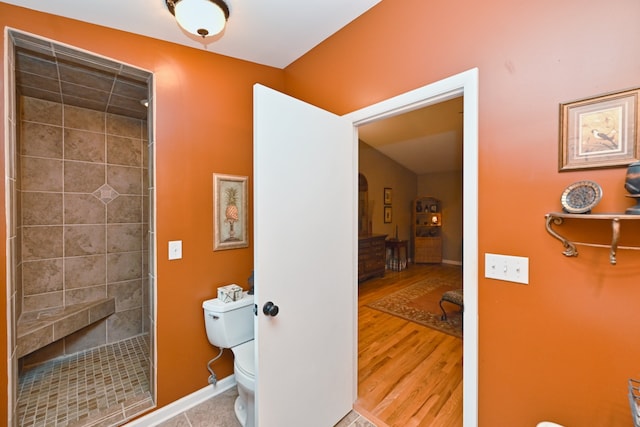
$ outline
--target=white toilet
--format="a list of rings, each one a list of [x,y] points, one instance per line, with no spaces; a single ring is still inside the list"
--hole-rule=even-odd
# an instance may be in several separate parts
[[[254,331],[254,297],[244,292],[241,300],[225,303],[218,299],[212,299],[203,302],[206,331],[210,344],[220,348],[230,348],[234,355],[234,372],[239,394],[235,402],[235,410],[236,416],[243,427],[254,427],[255,422],[254,418],[255,374]]]

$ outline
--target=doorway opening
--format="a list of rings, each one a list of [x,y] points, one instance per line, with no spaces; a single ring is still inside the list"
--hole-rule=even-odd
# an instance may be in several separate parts
[[[78,424],[107,418],[114,424],[122,424],[128,419],[155,406],[155,311],[153,294],[155,275],[155,234],[154,201],[153,74],[147,71],[67,45],[14,30],[7,30],[8,47],[4,64],[8,81],[5,150],[7,157],[6,194],[8,241],[7,267],[8,327],[9,416],[8,425]]]
[[[478,309],[477,292],[478,256],[477,252],[478,230],[477,222],[478,206],[477,198],[478,164],[478,72],[476,68],[348,114],[344,116],[354,124],[355,128],[354,144],[358,144],[358,127],[407,112],[462,96],[464,116],[463,121],[463,204],[464,208],[463,223],[464,244],[462,250],[464,262],[463,283],[465,298],[463,355],[465,362],[463,368],[464,387],[463,396],[463,425],[477,425],[478,351]],[[354,384],[358,384],[358,362],[357,357],[358,299],[357,280],[354,280],[354,346]],[[357,188],[358,164],[353,166],[354,174],[354,188]],[[358,212],[357,200],[354,200],[353,212]],[[358,158],[357,154],[354,160],[357,164]]]

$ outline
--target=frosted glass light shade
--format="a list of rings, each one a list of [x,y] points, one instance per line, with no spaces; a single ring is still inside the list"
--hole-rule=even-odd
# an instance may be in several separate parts
[[[192,34],[204,37],[216,35],[221,32],[224,28],[228,14],[228,9],[226,13],[220,5],[210,0],[180,0],[175,2],[175,9],[174,13],[178,23],[183,29]]]

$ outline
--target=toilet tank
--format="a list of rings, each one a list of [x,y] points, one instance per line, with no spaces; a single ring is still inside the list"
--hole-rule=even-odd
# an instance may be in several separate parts
[[[254,296],[243,292],[243,298],[237,301],[225,303],[217,298],[203,301],[204,316],[206,331],[209,342],[213,345],[220,348],[231,348],[248,341],[254,339],[254,315],[253,311],[254,301]]]

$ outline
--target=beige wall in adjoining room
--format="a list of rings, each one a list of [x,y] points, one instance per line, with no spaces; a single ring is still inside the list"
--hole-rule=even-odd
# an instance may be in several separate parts
[[[463,231],[463,207],[462,200],[463,192],[462,173],[459,171],[450,172],[434,173],[419,175],[417,179],[417,189],[419,196],[433,197],[441,201],[442,211],[443,260],[445,262],[462,263]]]
[[[434,197],[442,201],[443,233],[443,262],[462,263],[462,233],[463,229],[462,218],[462,172],[448,172],[417,175],[362,141],[359,142],[359,172],[365,176],[368,182],[370,220],[372,224],[372,232],[376,234],[387,234],[389,238],[395,237],[397,225],[399,239],[412,241],[411,236],[411,227],[412,223],[411,212],[412,203],[415,198],[425,196]],[[383,196],[384,188],[392,188],[392,223],[384,224]],[[413,251],[410,247],[411,256],[413,259]]]
[[[389,238],[394,238],[396,234],[396,225],[398,230],[398,239],[409,240],[411,233],[411,202],[416,197],[417,185],[417,176],[412,172],[362,141],[359,142],[359,172],[365,176],[368,182],[369,204],[370,219],[372,226],[372,233],[379,234],[387,234]],[[392,188],[392,222],[384,224],[384,202],[383,198],[384,188]]]

